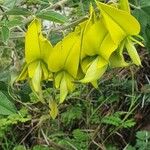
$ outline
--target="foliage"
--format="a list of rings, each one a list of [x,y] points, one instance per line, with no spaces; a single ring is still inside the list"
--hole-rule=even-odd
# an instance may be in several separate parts
[[[10,130],[9,128],[13,125],[20,124],[18,123],[23,123],[29,121],[31,118],[31,116],[30,116],[25,108],[22,108],[21,110],[16,113],[8,115],[6,118],[6,116],[4,117],[5,116],[0,116],[0,139],[4,139],[3,138],[6,132]]]
[[[142,1],[137,1],[136,5],[137,9],[134,9],[133,13],[135,16],[139,21],[141,25],[142,29],[141,34],[143,37],[145,41],[147,47],[150,48],[149,46],[150,44],[150,40],[149,42],[150,36],[150,1],[146,0],[140,0]]]
[[[87,147],[89,138],[88,134],[87,134],[84,132],[78,129],[76,130],[74,130],[72,134],[73,134],[73,138],[70,138],[64,139],[58,143],[62,143],[67,145],[71,148],[74,148],[84,150],[89,148]]]
[[[0,115],[10,115],[15,113],[16,112],[16,108],[15,108],[13,103],[11,103],[7,97],[1,92],[0,93]]]
[[[84,109],[80,107],[82,106],[78,104],[77,105],[76,104],[74,108],[74,106],[71,107],[66,111],[62,113],[62,120],[65,125],[70,126],[72,124],[74,124],[72,123],[76,120],[80,120],[82,117],[82,109]]]
[[[148,150],[150,147],[150,140],[149,142],[150,138],[150,133],[147,131],[138,131],[136,134],[136,143],[134,147],[133,147],[129,145],[127,148],[127,150],[132,150],[136,149],[141,150]]]
[[[134,126],[135,124],[134,120],[133,119],[129,119],[126,121],[122,121],[121,116],[124,112],[118,112],[116,113],[111,116],[107,116],[102,119],[102,123],[103,123],[116,126],[118,127],[121,126],[125,128],[129,128]]]

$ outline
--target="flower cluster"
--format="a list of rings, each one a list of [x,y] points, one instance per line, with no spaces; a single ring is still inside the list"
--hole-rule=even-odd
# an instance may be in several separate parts
[[[97,87],[97,80],[104,74],[108,67],[123,67],[128,66],[131,64],[141,65],[140,59],[135,47],[135,44],[143,44],[136,40],[140,31],[140,26],[137,20],[130,14],[130,10],[128,0],[119,0],[119,3],[113,3],[105,4],[100,2],[96,2],[98,11],[94,11],[94,7],[90,6],[90,14],[89,18],[76,26],[74,31],[70,33],[54,46],[42,35],[41,28],[41,21],[35,18],[31,23],[28,28],[25,38],[25,56],[26,64],[23,70],[17,80],[23,80],[29,78],[30,83],[33,90],[38,93],[41,89],[41,82],[44,80],[53,80],[55,87],[60,89],[60,104],[64,101],[68,93],[72,92],[75,87],[75,82],[87,83],[92,82],[93,86]],[[124,52],[128,53],[128,54],[131,59],[130,61],[126,61],[124,57]]]

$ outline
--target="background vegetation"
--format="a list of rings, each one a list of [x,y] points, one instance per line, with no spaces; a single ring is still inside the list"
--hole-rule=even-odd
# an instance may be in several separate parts
[[[5,150],[24,150],[28,149],[39,150],[96,150],[100,149],[105,150],[150,150],[150,73],[150,0],[130,0],[133,15],[137,18],[141,25],[141,34],[144,39],[145,48],[137,47],[142,61],[142,67],[133,66],[125,68],[110,70],[103,76],[99,82],[99,88],[95,89],[90,85],[79,85],[76,89],[59,108],[59,116],[54,120],[50,117],[49,108],[38,101],[37,97],[32,92],[29,86],[26,82],[13,84],[15,78],[18,74],[24,61],[24,34],[30,21],[32,20],[32,16],[35,15],[44,20],[43,25],[44,28],[43,33],[55,44],[79,22],[85,19],[88,14],[90,0],[65,0],[61,1],[51,0],[0,0],[0,87],[0,149]],[[44,93],[44,97],[48,99],[52,94],[58,92],[53,87],[51,82],[47,82],[43,87]]]

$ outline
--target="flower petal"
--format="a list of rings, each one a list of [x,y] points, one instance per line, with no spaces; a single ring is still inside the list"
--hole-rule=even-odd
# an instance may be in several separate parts
[[[87,70],[87,71],[84,78],[81,80],[79,80],[83,83],[92,82],[97,80],[103,75],[107,68],[108,62],[106,60],[99,56],[96,56],[98,57],[94,59],[91,64]]]
[[[41,54],[40,57],[45,63],[48,63],[50,52],[52,51],[52,47],[53,49],[51,42],[50,44],[50,40],[49,42],[41,33],[39,36],[39,42]]]
[[[28,76],[28,65],[26,63],[22,70],[19,76],[17,77],[16,82],[18,81],[25,80]]]
[[[41,23],[38,19],[34,19],[30,24],[28,27],[28,29],[25,36],[25,58],[27,63],[29,63],[35,61],[35,60],[40,58],[41,54],[39,43],[39,35],[41,31]]]
[[[36,92],[40,92],[41,88],[42,72],[42,70],[40,62],[38,62],[38,64],[36,68],[33,76],[31,80],[33,87],[35,91]]]
[[[138,66],[142,65],[141,64],[141,61],[136,49],[132,41],[127,38],[125,45],[129,55],[135,65],[136,64]]]
[[[54,119],[57,117],[58,113],[58,108],[57,103],[53,100],[52,100],[49,102],[50,114],[53,120]]]
[[[127,12],[122,10],[120,10],[110,5],[105,4],[100,2],[97,2],[97,4],[99,8],[104,19],[104,21],[109,32],[112,38],[115,43],[119,43],[126,35],[137,35],[140,31],[140,25],[136,19],[131,15]]]
[[[63,76],[61,81],[60,84],[60,103],[63,103],[68,93],[67,82],[65,77]]]
[[[79,63],[80,49],[80,40],[78,34],[77,34],[73,32],[69,34],[63,39],[63,40],[56,45],[50,54],[49,58],[48,67],[49,65],[49,70],[53,72],[58,72],[62,70],[65,70],[70,74],[75,77],[76,77],[78,70]]]
[[[122,41],[117,50],[113,52],[109,60],[109,62],[110,66],[114,68],[117,67],[124,67],[129,66],[129,63],[125,62],[123,54],[124,47],[125,41],[126,40]]]

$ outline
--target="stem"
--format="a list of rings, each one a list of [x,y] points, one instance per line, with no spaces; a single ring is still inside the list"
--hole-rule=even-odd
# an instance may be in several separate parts
[[[130,7],[136,9],[141,9],[140,6],[136,6],[130,3],[129,2]]]
[[[85,16],[83,17],[78,20],[74,21],[74,22],[69,24],[69,25],[55,29],[53,29],[50,31],[56,32],[57,31],[64,30],[69,28],[74,27],[80,23],[88,19],[88,16]]]
[[[41,12],[46,11],[51,9],[55,9],[59,7],[60,5],[60,7],[64,5],[68,0],[62,0],[58,2],[40,11],[43,11]]]

